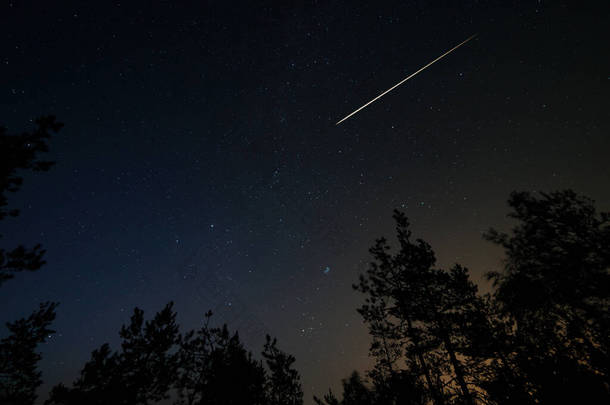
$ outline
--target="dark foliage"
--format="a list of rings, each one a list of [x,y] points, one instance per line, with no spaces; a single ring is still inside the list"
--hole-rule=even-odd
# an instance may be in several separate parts
[[[294,358],[278,349],[275,339],[268,338],[263,354],[267,368],[244,348],[237,333],[230,333],[227,327],[210,327],[209,322],[212,314],[208,312],[202,329],[181,335],[175,321],[176,315],[170,303],[151,320],[144,322],[143,312],[136,308],[129,324],[121,328],[120,335],[122,339],[121,350],[113,353],[106,343],[94,351],[89,362],[85,364],[80,376],[70,389],[62,384],[54,387],[46,404],[50,405],[95,404],[151,404],[173,398],[176,405],[236,405],[240,404],[265,405],[302,405],[302,393],[298,374],[292,367]]]
[[[200,405],[198,404],[223,405],[250,403],[254,405],[265,404],[265,389],[266,375],[262,364],[254,359],[251,353],[246,350],[241,343],[237,333],[231,334],[225,325],[221,328],[213,328],[208,325],[212,313],[208,312],[204,326],[196,332],[192,331],[186,334],[181,343],[179,352],[180,368],[176,385],[180,398],[177,404]]]
[[[91,359],[85,365],[72,389],[61,385],[54,388],[47,403],[52,404],[78,404],[82,403],[97,404],[150,404],[167,398],[177,372],[178,358],[175,350],[179,340],[178,327],[175,320],[171,302],[151,320],[144,322],[143,311],[135,307],[130,324],[122,327],[119,334],[122,339],[120,352],[112,352],[106,343],[92,353]]]
[[[370,251],[374,259],[367,272],[353,288],[366,295],[365,303],[359,310],[368,326],[374,340],[370,352],[378,361],[372,376],[378,380],[392,381],[407,370],[411,376],[416,376],[416,382],[426,387],[430,397],[435,403],[458,400],[464,403],[473,403],[475,395],[472,389],[477,373],[476,359],[468,354],[470,330],[480,315],[481,304],[476,287],[469,279],[467,269],[457,265],[447,271],[434,268],[435,258],[431,247],[422,240],[412,241],[407,218],[397,210],[394,215],[400,250],[395,254],[390,253],[390,247],[385,239],[379,239]]]
[[[610,328],[610,214],[596,212],[593,202],[570,191],[547,194],[513,193],[508,202],[513,211],[508,215],[518,221],[510,235],[490,229],[485,238],[505,248],[506,259],[503,271],[487,275],[494,283],[495,293],[480,297],[466,269],[457,264],[448,271],[434,268],[435,259],[431,247],[422,240],[411,241],[408,221],[402,212],[394,212],[399,248],[395,254],[383,237],[370,250],[374,260],[355,288],[366,296],[360,311],[373,339],[370,352],[378,362],[369,373],[373,385],[369,389],[355,375],[343,382],[343,398],[340,402],[330,391],[322,400],[315,398],[318,404],[420,404],[432,402],[436,404],[537,404],[574,403],[603,404],[610,402],[609,352]]]
[[[7,323],[8,335],[0,343],[0,404],[31,405],[37,399],[36,390],[42,384],[41,375],[36,366],[42,357],[36,348],[48,339],[55,332],[49,328],[55,317],[56,303],[41,303],[39,309],[27,318]],[[54,117],[50,116],[36,119],[37,129],[30,133],[26,132],[19,135],[8,135],[5,127],[0,127],[0,221],[8,216],[17,216],[20,212],[15,209],[8,209],[8,193],[19,191],[24,179],[19,176],[19,170],[47,171],[54,163],[38,159],[39,153],[48,151],[47,141],[50,137],[50,133],[59,131],[63,124],[56,122]],[[10,250],[0,249],[0,285],[13,278],[15,273],[26,270],[31,271],[38,270],[44,263],[43,257],[44,251],[39,244],[30,249],[20,245]]]
[[[36,350],[39,344],[44,343],[54,331],[50,329],[50,325],[55,318],[56,303],[45,303],[40,305],[40,308],[26,319],[21,319],[6,324],[10,334],[0,341],[0,403],[4,405],[20,405],[33,404],[36,398],[36,390],[42,383],[41,374],[37,369],[37,365],[42,356]]]
[[[15,209],[8,209],[8,193],[18,191],[23,182],[23,178],[18,175],[18,170],[46,171],[52,166],[53,162],[38,160],[38,154],[48,151],[47,141],[50,137],[52,132],[58,132],[63,125],[57,122],[53,116],[36,119],[37,128],[32,132],[25,132],[19,135],[8,135],[5,127],[0,127],[0,221],[8,216],[17,216],[20,212]],[[9,250],[0,249],[0,285],[14,277],[14,273],[26,270],[31,271],[38,270],[44,263],[43,257],[44,251],[39,244],[30,249],[26,249],[23,245]]]
[[[486,234],[487,239],[503,247],[506,253],[505,269],[501,272],[488,274],[496,286],[495,297],[503,315],[512,321],[512,347],[507,348],[506,356],[516,367],[523,380],[527,381],[532,399],[544,403],[573,402],[610,403],[609,339],[610,335],[610,217],[608,213],[597,213],[592,201],[571,191],[563,191],[549,194],[542,193],[540,198],[525,192],[511,194],[509,201],[512,212],[508,215],[518,221],[511,235],[492,230]]]
[[[283,352],[277,348],[277,340],[267,335],[262,355],[265,360],[269,372],[269,376],[267,384],[267,405],[295,405],[302,404],[303,400],[303,394],[300,383],[300,378],[298,372],[293,367],[295,360],[293,356]]]

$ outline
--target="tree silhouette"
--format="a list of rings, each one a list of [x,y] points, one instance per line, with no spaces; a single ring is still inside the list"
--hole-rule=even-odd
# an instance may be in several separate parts
[[[386,239],[378,239],[370,251],[374,260],[354,288],[365,294],[365,303],[358,310],[367,324],[373,340],[369,353],[377,360],[374,369],[368,372],[372,384],[370,389],[355,375],[343,382],[343,398],[340,402],[331,391],[323,399],[315,398],[318,404],[380,403],[389,404],[459,403],[512,404],[581,403],[604,404],[610,401],[609,355],[610,323],[610,214],[596,212],[592,201],[569,190],[536,196],[529,193],[512,193],[509,200],[512,211],[509,216],[518,222],[509,235],[491,229],[484,237],[506,249],[505,268],[500,272],[487,274],[496,289],[492,293],[480,296],[466,269],[457,264],[447,271],[434,268],[435,258],[431,247],[422,240],[411,241],[408,221],[402,212],[394,212],[399,248],[394,254]]]
[[[368,325],[373,340],[370,353],[378,359],[376,370],[377,378],[389,381],[394,380],[398,371],[419,374],[431,399],[438,404],[457,400],[467,404],[474,403],[475,394],[470,386],[475,383],[476,359],[469,356],[468,329],[480,314],[482,304],[475,284],[470,281],[467,270],[457,264],[448,271],[434,268],[435,256],[430,246],[421,239],[412,242],[407,217],[402,213],[395,210],[396,230],[400,249],[395,255],[390,253],[391,249],[385,238],[379,239],[370,251],[374,259],[366,274],[362,275],[355,289],[365,294],[365,304],[358,310]]]
[[[50,325],[55,318],[55,310],[57,303],[41,303],[39,309],[27,318],[7,323],[10,334],[0,341],[0,403],[8,405],[20,405],[33,404],[37,397],[36,390],[42,383],[41,374],[37,369],[37,365],[42,356],[36,350],[37,346],[47,340],[54,331],[50,329]]]
[[[365,384],[362,380],[358,372],[354,371],[349,378],[342,381],[343,388],[342,405],[372,405],[374,400],[374,393]]]
[[[54,387],[46,404],[78,404],[82,403],[99,404],[149,404],[168,398],[178,368],[178,357],[175,350],[180,338],[175,320],[176,314],[172,309],[173,304],[169,303],[151,320],[144,322],[143,311],[136,307],[129,324],[122,327],[119,334],[122,339],[121,351],[112,353],[107,343],[92,353],[91,359],[85,364],[80,376],[71,389],[61,385]]]
[[[366,386],[360,375],[356,370],[346,379],[342,379],[343,396],[340,402],[331,391],[321,399],[314,396],[314,401],[320,405],[372,405],[376,404],[375,392],[370,388]]]
[[[298,372],[292,368],[295,361],[294,357],[282,351],[277,348],[277,340],[267,335],[262,355],[265,360],[270,375],[267,384],[267,405],[298,405],[303,403],[303,394],[300,383],[300,378]]]
[[[92,353],[91,359],[84,366],[79,377],[70,388],[62,384],[55,386],[45,404],[51,405],[102,404],[150,404],[174,398],[175,405],[302,405],[302,392],[298,374],[292,367],[295,358],[278,349],[276,340],[268,337],[263,353],[268,369],[248,351],[243,346],[237,333],[230,333],[226,325],[219,327],[210,327],[211,312],[206,313],[204,325],[198,331],[189,331],[183,337],[175,320],[176,315],[170,302],[162,311],[158,312],[152,320],[144,322],[143,310],[136,308],[129,324],[122,327],[120,333],[122,340],[120,351],[112,352],[108,344],[103,345]]]
[[[486,294],[482,299],[479,310],[475,312],[476,316],[465,330],[468,344],[463,348],[465,353],[472,358],[477,360],[477,366],[473,373],[476,380],[476,384],[480,389],[479,396],[483,395],[486,403],[511,404],[534,404],[534,399],[530,394],[532,386],[521,372],[509,354],[517,349],[513,331],[513,321],[503,313],[498,304],[490,294]]]
[[[18,175],[18,170],[47,171],[54,163],[38,159],[39,153],[48,151],[47,141],[50,137],[52,132],[58,132],[64,125],[56,121],[54,115],[36,119],[37,128],[32,133],[25,132],[18,135],[8,135],[5,127],[0,127],[0,221],[8,216],[17,216],[20,212],[16,209],[8,209],[8,200],[7,193],[19,191],[24,179]],[[38,270],[44,263],[43,257],[44,251],[39,244],[28,250],[23,246],[18,246],[8,251],[0,248],[0,285],[14,277],[14,273],[26,270],[31,271]]]
[[[506,260],[503,272],[488,274],[496,287],[495,297],[501,308],[513,321],[514,349],[507,354],[532,386],[531,393],[536,400],[543,403],[570,402],[607,403],[610,398],[609,346],[610,326],[610,217],[608,213],[597,213],[592,201],[569,190],[549,194],[541,193],[539,198],[527,192],[512,193],[508,202],[513,211],[508,216],[518,221],[511,235],[491,229],[485,238],[505,248]],[[581,389],[574,390],[576,383]]]
[[[36,398],[36,390],[42,383],[41,374],[36,367],[42,356],[36,350],[39,344],[44,343],[54,331],[50,329],[50,324],[54,320],[57,303],[41,303],[39,309],[26,318],[5,324],[10,334],[0,342],[0,403],[26,405],[33,404]],[[0,127],[0,220],[20,214],[17,209],[8,209],[8,193],[18,191],[23,182],[23,178],[19,176],[19,170],[47,171],[54,163],[38,159],[38,154],[48,150],[47,141],[50,137],[50,133],[59,131],[63,124],[56,122],[55,117],[49,116],[36,119],[37,129],[30,133],[26,132],[18,135],[8,135],[5,127]],[[0,247],[0,286],[14,277],[16,272],[38,270],[44,263],[44,251],[39,244],[30,249],[20,245],[8,251]]]
[[[208,312],[203,326],[200,330],[187,333],[181,342],[179,353],[179,371],[176,386],[180,397],[176,404],[197,405],[235,405],[240,404],[291,405],[303,405],[303,396],[299,374],[292,366],[295,361],[294,357],[278,349],[277,340],[267,336],[262,355],[267,368],[243,347],[237,333],[231,334],[225,324],[222,328],[208,326],[212,313]]]
[[[249,403],[254,405],[265,404],[265,371],[261,363],[253,359],[252,354],[247,351],[241,343],[237,333],[231,334],[225,324],[222,328],[210,327],[209,323],[212,313],[208,311],[205,323],[200,330],[187,333],[182,341],[179,353],[180,363],[180,368],[176,385],[181,399],[176,404],[200,405],[198,404],[223,405]]]

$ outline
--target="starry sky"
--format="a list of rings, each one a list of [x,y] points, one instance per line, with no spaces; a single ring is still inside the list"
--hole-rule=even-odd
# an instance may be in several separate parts
[[[250,349],[259,352],[266,332],[279,337],[280,347],[296,356],[307,401],[339,383],[351,370],[369,367],[367,332],[355,310],[362,298],[350,288],[369,261],[368,249],[379,235],[392,236],[392,209],[405,210],[416,234],[431,243],[442,267],[458,262],[468,267],[484,292],[490,289],[481,275],[500,266],[501,252],[480,238],[489,226],[508,229],[506,200],[511,190],[550,191],[569,187],[596,200],[599,208],[610,207],[610,150],[608,4],[534,1],[420,1],[186,2],[157,2],[5,1],[0,6],[0,122],[13,133],[33,128],[32,118],[54,113],[66,126],[51,142],[48,157],[58,163],[49,173],[26,174],[24,187],[8,201],[23,213],[1,224],[6,243],[44,244],[48,264],[38,272],[19,275],[1,288],[2,322],[29,314],[42,300],[60,301],[54,336],[43,348],[43,393],[58,382],[72,382],[93,349],[105,342],[117,345],[119,328],[137,305],[150,315],[173,299],[183,329],[197,328],[208,308],[239,333]],[[479,36],[337,127],[341,118],[474,33]]]

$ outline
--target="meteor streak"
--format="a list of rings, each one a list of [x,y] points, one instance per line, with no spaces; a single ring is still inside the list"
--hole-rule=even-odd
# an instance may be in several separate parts
[[[471,40],[478,34],[474,34],[462,42],[427,64],[398,83],[362,106],[351,113],[336,123],[338,125],[377,100],[394,89],[413,77],[436,62]]]

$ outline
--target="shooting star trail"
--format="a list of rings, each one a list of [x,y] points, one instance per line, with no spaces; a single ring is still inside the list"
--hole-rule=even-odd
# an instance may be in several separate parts
[[[392,87],[382,93],[370,101],[354,111],[336,123],[338,125],[363,109],[385,95],[416,75],[436,62],[471,40],[477,36],[477,34],[474,34],[462,42],[427,64],[398,83]]]

